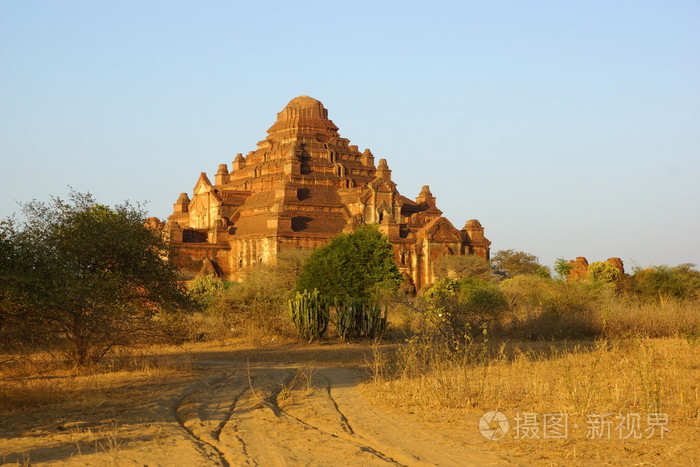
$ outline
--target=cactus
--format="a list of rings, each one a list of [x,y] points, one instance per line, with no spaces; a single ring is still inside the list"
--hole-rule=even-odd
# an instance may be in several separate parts
[[[363,302],[360,300],[347,298],[342,301],[336,301],[335,308],[336,312],[335,319],[335,324],[340,338],[344,340],[361,336],[362,334],[363,308]]]
[[[319,293],[315,288],[313,292],[304,291],[303,293],[297,292],[296,296],[288,301],[288,305],[291,318],[294,325],[300,338],[309,342],[321,337],[325,331],[327,327],[329,319],[329,308],[326,300]]]
[[[387,312],[386,308],[382,309],[377,300],[370,300],[354,299],[349,297],[340,302],[336,301],[335,306],[335,324],[341,339],[347,339],[361,337],[380,338],[386,329],[387,325]]]
[[[363,336],[371,338],[381,338],[386,330],[388,322],[387,311],[386,307],[382,308],[377,300],[375,300],[364,303],[363,324]]]

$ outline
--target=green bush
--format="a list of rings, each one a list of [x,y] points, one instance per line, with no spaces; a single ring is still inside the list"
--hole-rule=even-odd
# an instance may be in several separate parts
[[[425,315],[433,330],[438,332],[454,348],[458,348],[462,342],[473,337],[494,324],[501,313],[509,307],[505,296],[500,290],[497,285],[475,277],[468,277],[459,281],[447,278],[438,279],[426,292],[423,297],[427,304]]]
[[[589,265],[587,279],[589,282],[593,282],[614,284],[622,279],[623,273],[618,269],[607,262],[594,262]]]
[[[490,266],[488,261],[479,256],[471,254],[467,255],[446,255],[437,259],[435,266],[435,275],[439,278],[446,277],[457,280],[467,277],[477,277],[484,280],[491,280],[493,277]]]
[[[573,265],[569,263],[567,259],[563,257],[558,257],[555,261],[554,266],[554,270],[557,279],[562,280],[566,280],[568,275],[573,268]]]
[[[661,302],[669,300],[689,300],[700,299],[700,273],[693,264],[686,263],[673,267],[662,265],[649,268],[636,270],[630,280],[631,292],[643,300],[655,302]]]
[[[369,299],[380,291],[389,290],[396,290],[403,280],[395,263],[392,248],[385,237],[377,230],[376,226],[364,225],[351,234],[340,234],[327,245],[316,250],[303,265],[301,274],[297,283],[297,291],[318,289],[323,296],[329,299],[343,299],[347,297],[362,299]]]
[[[525,252],[509,249],[499,251],[494,254],[491,259],[491,267],[495,276],[504,279],[510,278],[519,275],[539,275],[549,277],[549,269],[539,263],[538,258],[531,254]]]
[[[229,284],[211,275],[206,275],[204,276],[200,276],[191,281],[187,285],[187,289],[194,298],[200,302],[203,307],[207,307],[215,300],[220,297],[221,293],[228,287]]]

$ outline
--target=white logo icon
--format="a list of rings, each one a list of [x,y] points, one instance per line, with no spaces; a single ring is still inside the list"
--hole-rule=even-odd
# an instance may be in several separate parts
[[[479,421],[479,429],[481,433],[486,439],[493,440],[498,440],[504,437],[509,429],[509,423],[507,417],[502,413],[498,411],[491,411],[484,414]]]

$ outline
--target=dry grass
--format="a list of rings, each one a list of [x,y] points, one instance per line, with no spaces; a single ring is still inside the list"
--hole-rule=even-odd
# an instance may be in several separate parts
[[[660,303],[620,303],[602,308],[599,319],[602,325],[602,335],[611,338],[625,338],[638,336],[651,337],[683,337],[696,342],[700,340],[700,303],[693,301],[680,302],[676,301],[664,301]]]
[[[61,359],[50,353],[44,352],[21,354],[5,354],[0,359],[0,411],[7,411],[48,406],[65,402],[81,405],[87,408],[97,408],[105,402],[106,397],[103,389],[125,383],[136,378],[147,378],[190,369],[192,359],[184,353],[184,349],[175,347],[160,346],[138,350],[118,349],[114,354],[97,365],[87,368],[67,367]]]
[[[314,384],[313,382],[317,369],[315,362],[309,362],[296,368],[295,374],[286,384],[282,384],[281,390],[278,399],[282,401],[290,399],[291,400],[295,399],[294,395],[308,395],[314,388]]]
[[[497,446],[519,456],[532,456],[539,461],[574,457],[584,463],[593,461],[615,463],[629,455],[639,456],[640,462],[678,461],[685,455],[700,459],[700,346],[691,340],[681,338],[665,339],[632,338],[623,340],[570,343],[562,341],[554,343],[511,342],[496,344],[474,344],[467,354],[456,357],[435,344],[415,339],[404,345],[394,356],[376,350],[373,364],[374,378],[370,389],[378,401],[416,413],[461,413],[464,418],[476,420],[487,411],[498,410],[506,414],[512,423],[517,414],[541,414],[560,413],[567,414],[572,435],[556,444],[547,439],[529,443],[513,438],[514,431]],[[660,440],[657,432],[654,440],[616,440],[615,424],[611,428],[611,438],[602,440],[587,439],[589,414],[610,414],[610,420],[629,414],[640,414],[644,425],[648,414],[668,414],[670,433]],[[601,452],[598,444],[607,442]]]
[[[627,411],[632,412],[664,411],[677,420],[700,422],[700,346],[683,339],[636,339],[582,343],[526,343],[476,344],[468,354],[456,357],[437,345],[416,339],[405,345],[390,362],[387,354],[375,353],[375,387],[393,404],[455,408],[493,408],[536,411],[561,411],[582,416],[592,410],[603,412]]]

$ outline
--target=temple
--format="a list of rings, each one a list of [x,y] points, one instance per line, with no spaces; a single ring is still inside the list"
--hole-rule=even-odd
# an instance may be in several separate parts
[[[393,246],[396,261],[408,284],[418,290],[432,282],[434,262],[441,256],[474,254],[488,259],[490,244],[479,221],[470,219],[460,231],[442,215],[428,186],[424,186],[415,200],[400,195],[385,158],[376,161],[369,149],[362,151],[341,136],[321,102],[308,96],[301,96],[291,100],[277,116],[277,121],[269,128],[267,138],[259,142],[256,149],[245,156],[237,154],[230,165],[220,164],[212,182],[205,172],[200,174],[191,197],[181,192],[166,225],[173,251],[172,260],[190,277],[202,273],[213,273],[229,279],[239,279],[243,271],[258,263],[274,263],[280,252],[290,249],[312,249],[322,245],[341,232],[349,232],[362,224],[376,224]]]

